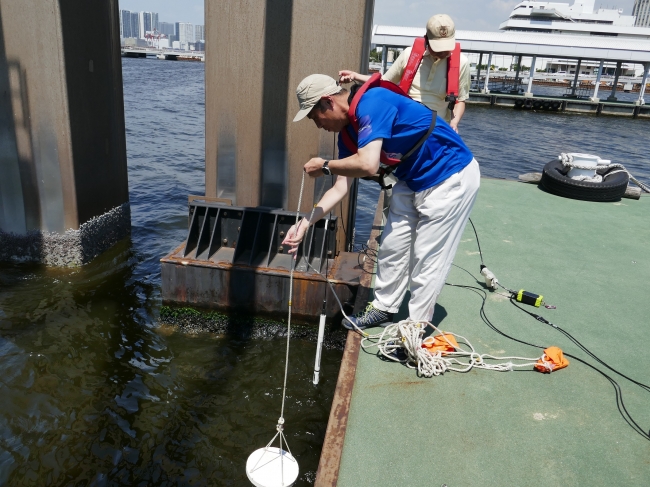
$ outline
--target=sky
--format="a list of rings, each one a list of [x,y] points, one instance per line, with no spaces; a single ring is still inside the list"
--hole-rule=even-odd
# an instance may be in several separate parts
[[[437,13],[448,13],[454,20],[458,30],[476,30],[497,31],[500,23],[506,20],[513,7],[521,0],[457,0],[453,2],[446,0],[426,0],[422,1],[402,0],[375,0],[375,8],[374,23],[384,25],[424,27],[428,18]],[[120,0],[120,8],[133,11],[151,11],[159,13],[159,21],[170,22],[188,22],[194,24],[204,24],[204,0]],[[631,15],[635,0],[596,0],[595,7],[624,8],[624,15]],[[564,3],[571,3],[575,0],[555,0]],[[220,1],[240,1],[238,0],[216,0]]]

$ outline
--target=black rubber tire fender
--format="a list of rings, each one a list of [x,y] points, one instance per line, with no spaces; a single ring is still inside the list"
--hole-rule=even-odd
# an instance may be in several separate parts
[[[608,177],[601,183],[573,180],[565,174],[568,172],[559,160],[553,160],[545,165],[542,174],[541,183],[542,187],[551,193],[568,198],[590,201],[608,202],[619,201],[624,195],[628,185],[629,179],[629,175],[625,172],[619,172]],[[614,168],[603,172],[598,173],[604,176],[609,173],[618,170]]]

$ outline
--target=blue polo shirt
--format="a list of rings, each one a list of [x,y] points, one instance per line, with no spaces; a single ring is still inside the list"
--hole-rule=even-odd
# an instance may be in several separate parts
[[[429,130],[433,111],[420,103],[386,89],[377,87],[369,90],[364,94],[358,103],[356,113],[359,124],[358,135],[351,125],[345,126],[353,141],[358,141],[359,149],[379,138],[383,139],[382,149],[392,158],[400,158],[411,149]],[[435,128],[425,143],[406,160],[401,163],[393,173],[398,179],[405,182],[412,191],[419,192],[435,186],[466,167],[473,159],[473,155],[460,137],[442,118],[438,117]],[[338,141],[339,159],[350,157],[352,153],[344,144],[339,133]]]

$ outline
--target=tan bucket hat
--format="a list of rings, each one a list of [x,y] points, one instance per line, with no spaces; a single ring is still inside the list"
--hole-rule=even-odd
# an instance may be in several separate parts
[[[292,121],[296,122],[305,118],[322,97],[335,94],[340,92],[342,88],[337,83],[334,79],[329,76],[321,74],[312,74],[301,81],[296,90],[296,93],[300,107],[299,111]]]
[[[428,20],[426,28],[427,32],[427,37],[431,49],[436,52],[453,51],[455,47],[455,25],[451,17],[445,14],[438,14],[433,16]]]

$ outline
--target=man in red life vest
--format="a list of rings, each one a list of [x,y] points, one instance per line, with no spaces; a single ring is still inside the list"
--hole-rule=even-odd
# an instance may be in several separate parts
[[[353,178],[376,175],[381,163],[395,168],[394,174],[398,181],[393,187],[392,201],[379,252],[374,299],[363,312],[343,322],[343,326],[363,328],[379,326],[392,322],[393,314],[397,312],[406,293],[410,288],[409,313],[411,319],[431,321],[438,294],[443,287],[480,184],[480,174],[477,162],[458,134],[433,111],[408,97],[389,81],[382,87],[376,75],[352,97],[329,76],[314,74],[304,79],[296,89],[300,110],[293,121],[309,118],[319,127],[338,134],[338,160],[311,159],[304,167],[309,176],[337,175],[334,185],[317,204],[312,222],[304,219],[290,229],[283,243],[292,247],[289,253],[295,253],[309,226],[324,216],[347,194]]]
[[[454,21],[447,15],[443,14],[436,14],[427,21],[426,36],[427,42],[419,64],[415,66],[415,72],[411,74],[412,82],[409,86],[404,86],[403,75],[408,74],[409,61],[415,48],[420,40],[416,40],[414,48],[410,47],[405,49],[382,78],[400,85],[411,98],[422,103],[431,109],[437,111],[438,115],[445,119],[456,132],[465,110],[465,100],[469,97],[470,79],[470,69],[468,59],[464,54],[460,54],[457,87],[457,95],[453,113],[448,108],[449,103],[446,99],[448,93],[449,83],[447,75],[450,58],[456,46]],[[344,83],[353,81],[364,82],[368,80],[369,76],[346,70],[339,71],[340,81]],[[455,86],[455,80],[451,80]]]

